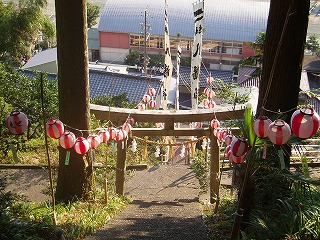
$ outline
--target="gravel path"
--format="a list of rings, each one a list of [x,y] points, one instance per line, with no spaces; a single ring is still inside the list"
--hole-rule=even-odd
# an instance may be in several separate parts
[[[209,239],[207,235],[207,231],[202,221],[202,213],[200,204],[198,201],[199,185],[194,173],[188,165],[164,165],[151,168],[137,173],[125,186],[125,194],[133,199],[132,203],[127,206],[128,207],[108,222],[103,228],[99,230],[92,236],[86,238],[87,240],[110,239],[163,239],[204,240]]]

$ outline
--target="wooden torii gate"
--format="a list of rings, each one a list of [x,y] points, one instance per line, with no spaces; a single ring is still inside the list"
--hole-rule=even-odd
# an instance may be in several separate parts
[[[209,109],[201,110],[145,110],[117,108],[91,104],[90,109],[91,114],[94,114],[97,119],[102,120],[109,120],[117,126],[122,125],[127,119],[129,115],[137,122],[141,122],[164,123],[164,129],[154,128],[132,128],[132,136],[201,136],[206,136],[210,138],[210,202],[213,204],[220,195],[220,150],[217,138],[214,135],[211,127],[205,128],[174,128],[175,123],[190,122],[197,122],[210,121],[215,118],[219,120],[243,119],[244,109],[239,109],[227,111],[213,111]],[[126,141],[122,141],[117,147],[116,181],[116,193],[123,196],[124,194],[124,186],[126,162]],[[240,134],[239,133],[232,131],[236,134]]]

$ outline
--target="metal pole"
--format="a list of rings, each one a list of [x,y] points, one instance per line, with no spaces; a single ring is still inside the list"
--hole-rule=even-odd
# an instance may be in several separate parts
[[[146,40],[147,36],[147,9],[145,9],[144,16],[144,75],[147,76],[147,49],[146,45],[147,43],[147,38]]]

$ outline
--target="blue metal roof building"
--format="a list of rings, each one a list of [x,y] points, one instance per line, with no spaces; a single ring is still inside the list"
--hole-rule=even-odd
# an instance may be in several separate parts
[[[255,40],[257,33],[266,29],[270,0],[228,0],[224,1],[218,0],[205,0],[204,19],[205,31],[203,37],[205,39],[210,39],[243,42],[251,42]],[[144,10],[148,8],[148,23],[152,26],[151,35],[163,35],[164,29],[164,0],[108,0],[102,12],[98,28],[99,32],[115,32],[132,33],[141,34],[141,29],[140,24],[143,20]],[[192,4],[195,0],[168,0],[169,35],[176,36],[178,32],[184,37],[193,38],[194,33]]]

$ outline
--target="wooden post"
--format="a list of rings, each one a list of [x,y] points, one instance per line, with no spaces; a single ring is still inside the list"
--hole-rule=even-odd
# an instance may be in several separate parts
[[[220,176],[219,178],[220,170],[220,151],[217,137],[213,135],[213,131],[211,131],[210,136],[210,155],[211,153],[210,160],[210,203],[214,203],[218,204],[218,200],[220,195]]]
[[[125,140],[117,143],[117,155],[116,174],[116,193],[121,196],[124,196],[124,190],[125,172],[126,153],[126,140]]]

